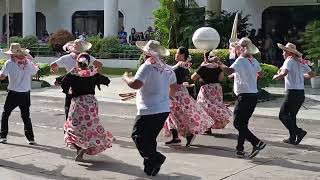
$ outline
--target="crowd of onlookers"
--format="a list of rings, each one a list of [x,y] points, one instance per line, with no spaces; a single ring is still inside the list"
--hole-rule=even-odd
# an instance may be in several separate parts
[[[261,29],[259,29],[257,33],[255,29],[252,29],[249,35],[249,37],[253,42],[259,49],[261,53],[262,57],[261,59],[266,63],[272,64],[277,66],[281,66],[283,62],[282,54],[280,50],[277,46],[277,43],[280,43],[285,44],[289,42],[293,43],[297,45],[297,49],[301,50],[301,43],[300,38],[301,40],[302,31],[298,30],[294,25],[293,27],[286,29],[288,30],[284,33],[279,32],[276,28],[271,29],[270,33],[266,33]]]
[[[130,33],[128,37],[127,31],[126,33],[124,30],[124,27],[121,27],[119,32],[118,33],[118,38],[121,44],[126,44],[135,45],[135,42],[138,41],[147,41],[153,38],[153,35],[154,31],[152,27],[150,25],[147,30],[144,32],[137,32],[135,28],[132,28]]]

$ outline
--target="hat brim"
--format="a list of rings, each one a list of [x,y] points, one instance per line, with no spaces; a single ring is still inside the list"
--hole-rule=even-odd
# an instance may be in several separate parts
[[[303,54],[302,53],[294,49],[289,48],[279,43],[277,43],[278,47],[283,50],[286,51],[293,53],[299,56],[300,58]]]
[[[9,49],[5,49],[3,50],[3,54],[10,55],[22,55],[27,56],[29,54],[30,50],[25,48],[21,48],[21,51],[19,52],[14,52]]]
[[[74,41],[71,41],[67,43],[63,46],[63,50],[67,52],[74,52],[79,53],[86,52],[91,49],[92,45],[90,42],[84,41],[81,48],[80,49],[76,49],[74,45],[75,45]]]
[[[159,46],[157,52],[160,56],[170,56],[170,51],[162,46]],[[146,46],[148,42],[149,41],[136,41],[136,46],[140,49],[145,52],[149,51],[148,50],[146,47]]]
[[[253,43],[249,43],[251,44],[248,44],[247,49],[247,53],[252,54],[252,55],[260,53],[260,51]],[[236,42],[232,42],[231,41],[230,46],[234,48],[236,47],[240,47],[241,46],[238,41]]]

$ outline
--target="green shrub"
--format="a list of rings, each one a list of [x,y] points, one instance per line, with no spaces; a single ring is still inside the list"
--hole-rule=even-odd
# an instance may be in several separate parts
[[[313,69],[318,75],[320,72],[320,65],[318,60],[320,59],[320,47],[319,49],[320,43],[320,33],[319,35],[320,29],[320,20],[316,20],[316,21],[311,22],[306,26],[306,30],[303,34],[302,40],[304,44],[302,47],[303,47],[304,51],[307,55],[307,58],[312,59],[310,60],[314,63],[313,67]]]
[[[37,80],[38,80],[43,77],[45,76],[49,76],[50,74],[50,65],[46,63],[37,63],[38,67],[39,67],[39,71],[37,73],[34,78]]]
[[[92,48],[90,50],[90,54],[98,58],[118,58],[119,53],[124,53],[124,51],[136,51],[139,49],[135,46],[128,45],[124,45],[120,44],[118,38],[115,36],[109,36],[105,38],[101,38],[98,36],[93,36],[88,39],[88,41],[92,44]]]
[[[6,61],[7,60],[1,59],[0,60],[0,70],[4,64]]]
[[[273,65],[267,64],[263,64],[264,63],[260,64],[260,65],[262,69],[263,77],[258,81],[258,85],[259,89],[266,87],[268,87],[273,81],[272,79],[275,74],[277,74],[278,69],[279,68]]]
[[[67,42],[72,41],[75,39],[75,38],[72,33],[67,30],[65,30],[61,29],[51,35],[48,43],[49,45],[54,51],[59,52],[63,52],[63,48],[62,48]]]
[[[10,43],[19,43],[21,46],[22,42],[22,37],[17,36],[14,36],[10,37]]]
[[[39,39],[35,36],[27,36],[23,38],[22,39],[21,46],[25,48],[31,49],[29,48],[34,47],[35,47],[39,45],[38,40]]]
[[[18,43],[22,46],[21,47],[30,49],[31,47],[35,47],[39,45],[38,40],[36,36],[27,36],[23,38],[22,37],[14,36],[10,38],[10,43]]]

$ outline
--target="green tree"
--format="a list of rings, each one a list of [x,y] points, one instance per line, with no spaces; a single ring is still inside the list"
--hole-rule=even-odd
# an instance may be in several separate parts
[[[320,33],[319,35],[320,29],[320,22],[319,20],[315,20],[317,21],[310,22],[306,27],[302,37],[303,45],[302,47],[304,51],[307,55],[307,58],[310,58],[313,63],[314,63],[313,68],[316,73],[319,74],[320,72],[319,62],[320,58],[320,47],[319,49],[320,43]]]

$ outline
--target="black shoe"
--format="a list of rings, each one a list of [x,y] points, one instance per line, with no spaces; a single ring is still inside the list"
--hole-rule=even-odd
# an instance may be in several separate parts
[[[203,135],[212,135],[212,133],[211,128],[209,129],[203,133],[205,134]]]
[[[297,135],[297,141],[296,139],[295,145],[301,144],[300,143],[305,136],[306,136],[307,132],[303,130],[298,134]]]
[[[149,165],[145,165],[144,170],[145,173],[149,176],[151,176],[153,169],[153,167]]]
[[[264,149],[266,147],[266,143],[265,143],[261,141],[260,141],[257,146],[253,146],[253,149],[250,155],[249,156],[250,159],[254,158],[258,153],[259,155],[260,150]]]
[[[186,146],[187,148],[190,147],[190,146],[194,140],[196,136],[193,134],[191,134],[186,137],[187,141]]]
[[[153,170],[151,174],[152,176],[156,176],[158,174],[163,163],[165,162],[166,158],[163,154],[159,153],[157,157],[157,164],[156,162],[153,168]]]
[[[296,142],[293,140],[289,138],[288,139],[284,139],[283,142],[289,144],[295,145]]]
[[[179,139],[172,139],[171,141],[165,142],[165,145],[180,145],[181,144],[181,140]]]
[[[244,151],[236,151],[236,157],[240,158],[244,158],[245,154]]]

